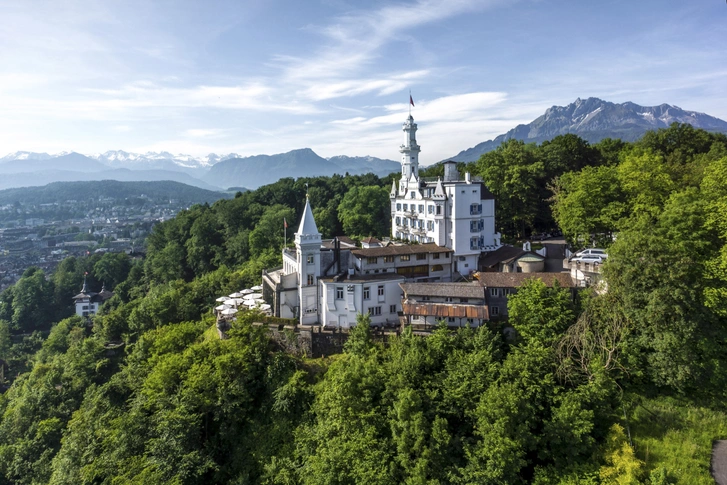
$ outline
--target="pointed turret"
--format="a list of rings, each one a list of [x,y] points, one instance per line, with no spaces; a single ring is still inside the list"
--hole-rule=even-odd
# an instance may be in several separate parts
[[[444,191],[443,186],[441,180],[442,179],[438,177],[437,183],[433,196],[434,199],[439,198],[444,199],[446,195]]]
[[[417,125],[410,113],[402,128],[405,133],[405,142],[400,147],[402,170],[402,180],[405,186],[412,175],[418,180],[418,155],[420,151],[420,147],[416,141],[416,137]]]
[[[396,183],[393,179],[392,181],[392,187],[390,193],[390,198],[394,199],[395,197],[396,199],[397,193]]]
[[[319,233],[310,205],[309,200],[306,196],[306,202],[302,218],[299,227],[298,231],[296,233],[296,239],[300,236],[312,236],[316,235],[320,238],[321,234]]]

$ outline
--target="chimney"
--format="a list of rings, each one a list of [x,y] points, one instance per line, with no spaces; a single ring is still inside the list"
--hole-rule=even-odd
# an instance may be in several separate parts
[[[443,181],[446,182],[457,181],[459,177],[458,170],[457,172],[456,162],[452,161],[447,161],[443,163],[444,167],[444,176]]]

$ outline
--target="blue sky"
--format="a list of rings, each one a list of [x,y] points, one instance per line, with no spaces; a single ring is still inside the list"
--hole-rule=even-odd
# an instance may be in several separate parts
[[[19,150],[92,153],[115,149],[139,152],[163,150],[194,155],[235,152],[244,155],[281,152],[308,146],[321,155],[370,155],[397,160],[410,88],[416,105],[412,112],[418,124],[423,164],[436,162],[539,116],[546,108],[593,96],[615,102],[632,101],[646,106],[667,103],[727,119],[727,3],[723,0],[429,0],[393,2],[332,0],[142,1],[0,1],[0,154]]]

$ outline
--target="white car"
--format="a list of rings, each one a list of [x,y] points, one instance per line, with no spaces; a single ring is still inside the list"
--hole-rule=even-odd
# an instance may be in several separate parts
[[[586,263],[590,263],[601,264],[604,260],[602,256],[597,255],[593,254],[593,255],[587,254],[589,255],[585,255],[577,256],[571,259],[571,262]]]
[[[575,257],[588,256],[597,256],[605,260],[608,256],[604,249],[594,248],[588,248],[576,253]]]

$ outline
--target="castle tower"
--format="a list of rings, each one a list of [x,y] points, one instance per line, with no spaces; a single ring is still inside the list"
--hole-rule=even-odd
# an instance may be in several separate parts
[[[318,322],[318,311],[317,307],[318,295],[318,279],[320,275],[320,259],[321,237],[315,222],[308,198],[307,197],[303,215],[298,230],[295,234],[295,241],[297,260],[299,307],[299,324],[314,324]]]
[[[400,183],[400,192],[405,192],[409,186],[411,177],[418,181],[419,174],[418,171],[418,156],[420,151],[420,147],[416,141],[417,124],[414,121],[410,113],[402,128],[405,133],[405,138],[404,143],[400,147],[402,171],[402,175]]]

